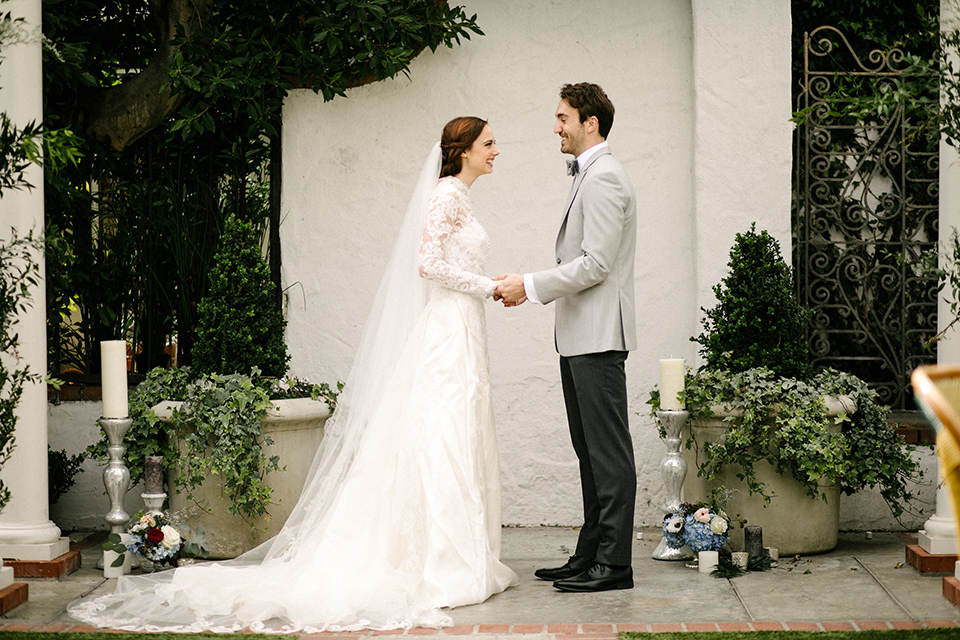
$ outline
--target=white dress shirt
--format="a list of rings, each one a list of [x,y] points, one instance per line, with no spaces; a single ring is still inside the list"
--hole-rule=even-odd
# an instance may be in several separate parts
[[[523,275],[524,290],[528,301],[537,304],[541,304],[540,300],[537,294],[532,277],[532,273],[527,273]],[[583,167],[586,162],[597,152],[608,147],[608,143],[604,141],[589,148],[580,154],[575,160],[578,165],[578,170]]]

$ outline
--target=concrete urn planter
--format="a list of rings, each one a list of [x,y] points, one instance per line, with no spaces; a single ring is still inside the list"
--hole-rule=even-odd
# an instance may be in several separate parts
[[[697,443],[692,448],[681,451],[689,469],[683,484],[683,501],[688,502],[707,501],[713,489],[722,486],[735,490],[727,502],[727,516],[745,519],[747,525],[758,525],[762,527],[764,547],[777,547],[781,556],[827,552],[836,547],[838,540],[840,491],[835,485],[822,484],[820,489],[827,499],[810,497],[803,486],[790,475],[779,475],[767,461],[755,463],[756,477],[766,485],[766,492],[772,496],[768,504],[760,495],[749,495],[747,484],[736,477],[739,467],[731,468],[728,464],[713,482],[698,476],[698,455],[704,442],[716,442],[721,438],[727,426],[723,418],[737,413],[714,407],[715,418],[703,420],[692,420],[685,426],[682,437],[685,442],[692,431]],[[831,420],[831,430],[837,433],[841,428],[831,419],[841,413],[852,413],[856,409],[849,397],[829,398],[825,400]],[[730,547],[735,551],[744,549],[744,529],[734,525],[730,530]]]
[[[264,448],[267,456],[278,456],[281,469],[268,475],[265,482],[273,489],[269,517],[258,518],[252,531],[247,521],[227,510],[231,503],[228,497],[219,497],[220,485],[217,477],[211,477],[193,492],[194,500],[188,502],[186,490],[175,491],[172,473],[168,478],[170,511],[179,511],[193,506],[196,516],[190,515],[190,526],[204,529],[204,541],[210,551],[210,557],[217,559],[234,558],[278,534],[299,497],[315,454],[323,437],[324,426],[331,413],[327,403],[306,398],[273,400],[274,407],[262,421],[262,430],[272,438],[273,444]],[[160,420],[169,421],[180,402],[165,401],[152,408]]]

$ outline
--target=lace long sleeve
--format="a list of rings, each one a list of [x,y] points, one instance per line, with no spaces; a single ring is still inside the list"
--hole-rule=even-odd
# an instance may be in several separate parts
[[[451,237],[459,228],[464,202],[461,194],[454,191],[444,190],[435,194],[430,203],[419,253],[419,271],[421,276],[448,288],[473,295],[484,297],[492,296],[496,285],[490,278],[467,270],[445,258],[445,247]]]

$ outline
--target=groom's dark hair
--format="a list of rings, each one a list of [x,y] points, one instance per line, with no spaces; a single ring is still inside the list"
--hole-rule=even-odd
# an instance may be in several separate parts
[[[573,108],[578,110],[581,123],[593,116],[597,117],[599,133],[605,140],[612,126],[615,110],[613,104],[600,86],[589,83],[579,83],[577,84],[567,84],[562,87],[560,93],[560,98]]]

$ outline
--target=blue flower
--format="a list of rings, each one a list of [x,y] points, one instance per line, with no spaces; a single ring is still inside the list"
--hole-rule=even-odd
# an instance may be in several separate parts
[[[689,547],[696,552],[707,550],[718,550],[727,544],[728,538],[728,533],[718,534],[714,533],[711,529],[710,522],[700,522],[691,514],[686,516],[682,533],[683,541]],[[710,519],[717,516],[711,512]]]

